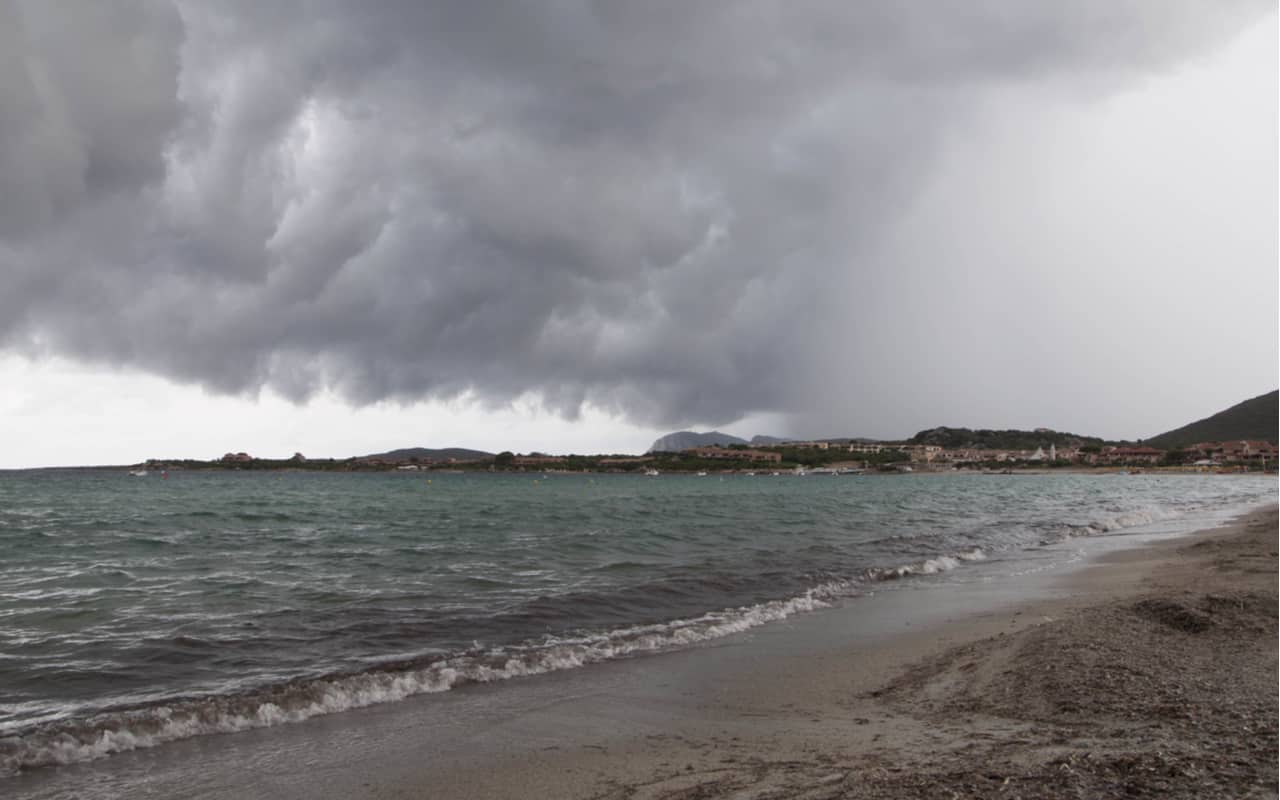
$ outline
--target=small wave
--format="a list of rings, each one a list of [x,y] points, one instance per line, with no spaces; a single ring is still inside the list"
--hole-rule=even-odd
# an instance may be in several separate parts
[[[1063,524],[1052,527],[1040,540],[1040,545],[1047,545],[1082,536],[1095,536],[1181,517],[1186,513],[1176,508],[1164,507],[1151,507],[1121,512],[1082,524]]]
[[[427,663],[413,662],[386,664],[367,672],[291,682],[241,694],[185,699],[139,708],[102,713],[84,720],[55,722],[0,738],[0,776],[12,776],[24,769],[73,763],[205,734],[227,733],[299,721],[317,716],[400,700],[415,695],[440,692],[471,683],[485,683],[575,668],[641,653],[669,650],[711,640],[828,606],[837,597],[856,593],[852,583],[832,582],[809,590],[796,597],[704,614],[700,617],[659,624],[627,627],[601,634],[572,637],[549,637],[538,643],[466,654]]]
[[[1182,515],[1176,508],[1146,508],[1129,511],[1095,521],[1086,526],[1092,533],[1103,533],[1145,525],[1178,517]]]
[[[296,680],[237,694],[182,698],[130,708],[119,708],[81,719],[62,719],[0,734],[0,776],[11,776],[25,769],[79,762],[204,734],[227,733],[300,721],[314,717],[451,689],[473,683],[486,683],[575,668],[625,657],[695,645],[829,606],[840,599],[857,595],[868,581],[886,581],[945,572],[988,557],[983,549],[973,548],[896,566],[867,569],[854,580],[832,580],[789,598],[735,607],[669,622],[616,628],[607,632],[551,636],[513,646],[486,650],[478,649],[441,658],[439,654],[377,665],[367,671]],[[1061,527],[1071,536],[1100,534],[1179,516],[1177,511],[1155,508],[1113,512],[1108,516],[1082,525]],[[195,648],[198,640],[175,642]]]
[[[895,580],[915,575],[929,575],[952,570],[964,563],[985,560],[987,556],[983,550],[975,548],[968,551],[938,556],[914,563],[885,568],[871,568],[866,571],[866,575],[869,580],[878,581]]]
[[[259,512],[249,511],[237,511],[229,515],[231,518],[243,521],[254,522],[260,522],[264,521],[273,522],[286,522],[294,519],[290,514],[278,511],[263,511]]]
[[[830,606],[837,600],[858,595],[865,583],[946,572],[964,563],[987,558],[978,548],[900,566],[868,570],[856,580],[830,580],[792,597],[705,613],[699,616],[660,623],[623,627],[605,632],[552,636],[521,645],[469,652],[449,657],[383,663],[368,671],[292,681],[238,694],[181,699],[134,708],[108,711],[89,718],[51,722],[0,738],[0,776],[12,776],[25,769],[74,763],[206,734],[227,733],[277,725],[451,689],[473,683],[487,683],[575,668],[636,655],[672,650],[696,645]]]

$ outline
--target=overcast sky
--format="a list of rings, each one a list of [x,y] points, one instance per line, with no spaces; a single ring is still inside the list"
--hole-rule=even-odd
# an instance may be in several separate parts
[[[698,2],[164,2],[58,3],[0,0],[0,467],[133,462],[149,457],[215,457],[230,449],[266,456],[346,456],[402,446],[642,452],[658,434],[685,428],[780,435],[903,437],[930,426],[1053,428],[1116,438],[1152,436],[1278,386],[1278,368],[1277,25],[1275,2],[1168,1]]]

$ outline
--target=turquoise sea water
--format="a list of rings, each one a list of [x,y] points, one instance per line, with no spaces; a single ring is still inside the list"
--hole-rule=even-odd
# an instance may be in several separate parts
[[[0,472],[0,773],[81,760],[195,735],[271,725],[480,681],[495,681],[690,645],[854,598],[890,578],[926,582],[979,565],[989,573],[1015,569],[1049,544],[1152,522],[1250,507],[1275,498],[1275,478],[1207,475],[979,475],[826,477],[370,474],[181,472],[135,478],[119,470]]]

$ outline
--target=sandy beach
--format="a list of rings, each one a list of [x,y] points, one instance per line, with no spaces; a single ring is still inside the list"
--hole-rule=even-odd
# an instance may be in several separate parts
[[[723,720],[728,706],[755,719],[706,736],[652,733],[639,740],[560,755],[520,769],[455,774],[457,793],[442,793],[443,785],[406,787],[385,796],[549,796],[622,799],[764,798],[1113,797],[1211,798],[1275,797],[1277,788],[1277,513],[1273,507],[1222,529],[1104,556],[1086,569],[1058,579],[1059,595],[884,639],[870,652],[822,659],[780,681],[765,675],[706,700]]]
[[[1277,510],[1273,506],[1216,529],[1141,544],[1121,536],[1079,566],[929,588],[887,588],[841,609],[798,617],[719,644],[546,675],[512,687],[486,685],[230,736],[203,737],[48,772],[39,770],[10,782],[14,797],[389,798],[553,798],[609,800],[724,798],[1206,798],[1275,797],[1277,789]]]
[[[1277,789],[1277,513],[1273,507],[1222,529],[1107,555],[1085,569],[1057,579],[1057,596],[971,616],[884,639],[871,651],[818,660],[780,680],[764,674],[705,700],[721,724],[717,731],[659,733],[492,769],[481,775],[465,769],[451,774],[452,781],[402,787],[378,796],[650,798],[668,800],[702,798],[1066,798],[1117,797],[1208,798],[1275,797]]]

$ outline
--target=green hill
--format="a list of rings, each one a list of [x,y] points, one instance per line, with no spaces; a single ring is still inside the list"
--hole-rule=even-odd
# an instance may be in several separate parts
[[[1059,447],[1078,447],[1088,445],[1101,445],[1106,442],[1100,438],[1042,429],[1032,431],[979,429],[939,427],[919,432],[908,441],[912,444],[937,445],[948,448],[965,448],[1030,450],[1041,447],[1046,448],[1052,445]]]
[[[1201,442],[1213,442],[1235,440],[1265,440],[1275,444],[1280,436],[1280,391],[1273,391],[1240,403],[1206,418],[1148,439],[1143,443],[1151,448],[1174,449]]]
[[[367,459],[377,458],[392,461],[407,461],[416,458],[422,461],[444,461],[451,458],[463,461],[490,458],[494,458],[492,453],[464,448],[447,448],[437,449],[417,447],[410,447],[361,457]]]

